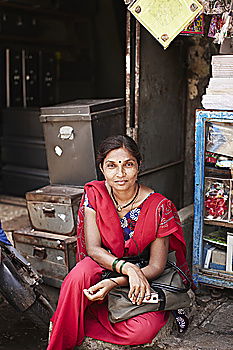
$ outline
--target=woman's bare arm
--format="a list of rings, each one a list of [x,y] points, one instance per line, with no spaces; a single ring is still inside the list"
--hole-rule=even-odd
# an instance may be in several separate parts
[[[85,235],[86,247],[88,255],[94,260],[101,266],[109,270],[113,269],[112,268],[112,264],[116,257],[105,249],[101,247],[101,239],[99,230],[96,223],[96,214],[94,210],[85,206],[85,216],[84,225]],[[118,277],[114,279],[118,284],[123,286],[128,284],[128,278],[123,276],[122,277]]]
[[[86,242],[86,246],[88,255],[96,261],[99,265],[111,270],[113,262],[116,258],[116,257],[101,247],[101,240],[100,233],[97,226],[96,221],[96,215],[95,211],[90,208],[85,208],[85,216],[84,225]],[[127,262],[123,268],[123,273],[127,276],[118,277],[113,279],[120,285],[130,285],[130,297],[132,294],[136,298],[140,293],[140,299],[140,304],[145,294],[150,296],[150,286],[148,281],[141,269],[137,266],[131,263]],[[85,294],[88,298],[88,292],[90,293],[89,298],[91,301],[102,299],[114,286],[114,282],[108,283],[110,282],[106,280],[100,282],[93,286],[88,289],[88,291],[85,291]],[[116,265],[116,270],[119,271],[119,268],[122,262],[120,260]]]
[[[118,285],[130,285],[130,289],[129,296],[133,302],[141,303],[141,299],[146,295],[150,296],[150,287],[148,281],[154,278],[162,273],[166,264],[169,242],[169,238],[159,238],[151,243],[150,252],[150,258],[149,265],[141,269],[133,264],[127,263],[124,265],[122,271],[126,276],[114,278]],[[85,232],[87,253],[91,257],[101,266],[110,270],[112,269],[112,264],[116,257],[101,247],[101,237],[96,222],[96,212],[90,208],[85,208],[85,217],[84,226]],[[95,293],[98,289],[98,285],[91,287],[90,292]],[[110,289],[114,287],[114,283],[111,282]],[[117,265],[119,270],[120,261]],[[140,301],[138,298],[140,295]]]
[[[96,215],[95,211],[90,208],[85,207],[85,215],[84,224],[86,247],[88,255],[92,258],[101,266],[107,269],[111,270],[113,262],[117,257],[110,253],[105,249],[101,247],[101,239],[99,230],[96,223]],[[127,276],[123,276],[112,279],[103,280],[92,286],[88,290],[84,290],[84,294],[86,295],[89,300],[94,301],[99,300],[103,300],[108,293],[111,289],[118,285],[124,286],[129,284],[128,278]]]
[[[163,238],[158,238],[154,240],[151,244],[150,251],[150,257],[149,264],[145,267],[140,270],[147,280],[151,280],[155,278],[161,274],[164,270],[166,264],[169,244],[169,237],[165,237]],[[135,282],[134,279],[135,278],[134,273],[130,273],[128,270],[132,267],[126,263],[123,268],[122,272],[127,274],[129,277],[129,286],[130,284],[129,298],[135,303],[139,304],[141,303],[139,299],[145,296],[150,296],[150,292],[146,284],[140,283],[142,281]]]
[[[167,260],[168,251],[169,245],[169,236],[161,238],[158,238],[151,243],[150,252],[150,257],[148,266],[142,268],[143,273],[144,273],[148,280],[151,280],[159,276],[164,270]]]
[[[105,249],[101,247],[101,239],[99,230],[96,223],[96,214],[94,210],[90,208],[86,207],[85,208],[85,213],[84,226],[86,246],[87,251],[88,255],[92,258],[101,266],[107,269],[111,270],[113,261],[116,259],[116,258],[117,257],[110,253]]]

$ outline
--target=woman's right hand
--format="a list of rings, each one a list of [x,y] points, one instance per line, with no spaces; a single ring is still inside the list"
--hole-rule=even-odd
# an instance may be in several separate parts
[[[111,289],[113,289],[116,285],[113,280],[107,279],[106,279],[99,282],[92,286],[88,289],[84,289],[83,291],[86,297],[91,301],[93,301],[104,300],[104,299]]]
[[[144,297],[148,300],[149,300],[151,295],[151,291],[149,283],[147,279],[139,267],[135,265],[130,263],[126,263],[123,268],[123,273],[127,275],[129,280],[129,286],[130,288],[128,296],[132,303],[139,305],[141,304],[144,298]]]

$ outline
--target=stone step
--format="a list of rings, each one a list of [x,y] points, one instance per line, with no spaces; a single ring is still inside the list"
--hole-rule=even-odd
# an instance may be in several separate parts
[[[134,346],[129,346],[113,344],[97,340],[87,337],[85,339],[81,346],[75,348],[75,350],[124,350],[128,349],[135,350],[144,349],[151,350],[162,349],[158,347],[158,345],[159,341],[170,335],[172,331],[175,322],[174,317],[170,314],[169,318],[165,326],[161,329],[153,340],[152,342],[153,343]]]

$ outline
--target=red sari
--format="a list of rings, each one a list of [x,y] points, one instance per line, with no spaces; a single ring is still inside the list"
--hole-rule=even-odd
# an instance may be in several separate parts
[[[168,318],[169,312],[149,312],[119,323],[113,324],[109,321],[106,300],[102,302],[90,302],[83,293],[83,289],[87,289],[92,285],[100,281],[103,270],[97,263],[87,256],[85,247],[84,226],[84,208],[82,199],[78,215],[77,238],[78,242],[77,251],[77,264],[67,276],[62,285],[57,309],[52,319],[53,327],[50,342],[47,350],[71,350],[77,345],[81,345],[85,336],[112,343],[123,345],[135,345],[149,343],[166,323]],[[155,193],[149,196],[144,202],[136,224],[133,237],[125,242],[118,214],[106,188],[104,181],[94,181],[86,184],[85,189],[89,202],[96,212],[96,220],[104,247],[117,257],[138,255],[153,241],[158,237],[170,236],[169,250],[176,250],[177,265],[185,272],[189,273],[185,257],[186,253],[186,247],[179,219],[174,205],[161,194]]]

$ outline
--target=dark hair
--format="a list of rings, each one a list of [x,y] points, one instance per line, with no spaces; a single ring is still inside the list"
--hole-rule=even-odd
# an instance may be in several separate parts
[[[123,147],[127,149],[136,159],[139,166],[142,158],[140,152],[136,143],[132,138],[126,135],[114,135],[116,136],[111,136],[105,139],[99,146],[97,153],[97,159],[96,157],[97,164],[103,166],[104,159],[106,158],[107,154],[113,150],[118,149]]]

